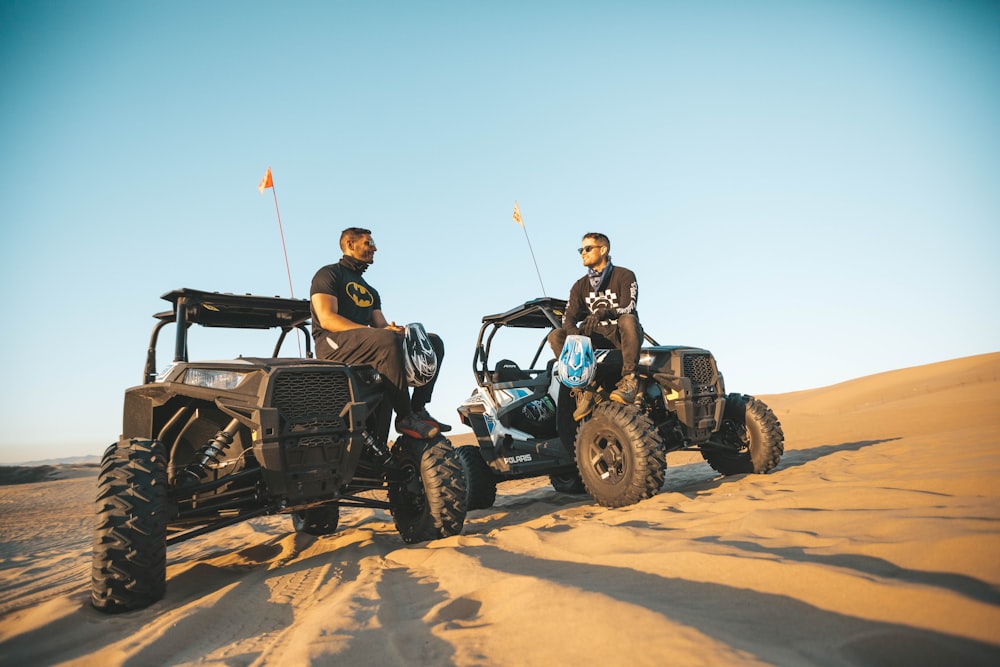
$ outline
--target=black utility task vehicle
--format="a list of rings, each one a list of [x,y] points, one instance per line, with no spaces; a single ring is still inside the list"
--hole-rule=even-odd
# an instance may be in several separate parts
[[[388,443],[391,409],[384,397],[381,376],[370,368],[312,359],[308,301],[260,296],[211,293],[182,288],[162,296],[174,307],[156,315],[141,385],[125,391],[122,437],[105,451],[99,475],[92,575],[92,605],[103,612],[118,612],[145,607],[165,594],[167,546],[256,516],[289,513],[296,532],[325,536],[336,531],[341,505],[388,509],[404,542],[413,543],[460,533],[465,519],[467,490],[463,467],[448,439],[418,440],[402,436]],[[193,325],[247,329],[274,329],[278,336],[271,356],[197,362],[188,360],[188,331]],[[176,332],[173,364],[157,376],[155,352],[159,332],[172,323]],[[289,332],[304,333],[306,358],[277,356]]]
[[[577,424],[572,417],[576,401],[559,379],[555,357],[540,363],[550,330],[560,326],[566,302],[557,298],[534,299],[506,312],[484,317],[472,362],[476,388],[459,409],[462,422],[473,429],[478,445],[458,448],[468,479],[468,509],[484,509],[493,505],[498,481],[547,475],[559,492],[588,493],[600,504],[611,507],[624,506],[655,495],[664,483],[667,451],[698,450],[711,467],[722,474],[764,473],[774,468],[783,452],[783,433],[776,416],[762,401],[746,395],[725,393],[723,378],[710,351],[688,346],[662,346],[647,335],[639,360],[639,393],[633,405],[611,402],[608,395],[621,375],[622,359],[618,350],[596,350],[598,401],[590,416]],[[491,351],[496,343],[513,329],[542,331],[532,358],[523,366],[507,358],[492,362]]]

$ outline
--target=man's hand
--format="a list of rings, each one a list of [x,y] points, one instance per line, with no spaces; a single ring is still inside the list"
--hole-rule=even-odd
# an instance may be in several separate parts
[[[398,327],[394,321],[391,322],[386,319],[381,309],[372,310],[370,324],[373,328],[380,328],[390,330],[402,337],[405,331],[404,327],[399,326]]]
[[[593,330],[599,326],[600,322],[609,320],[613,318],[614,314],[612,310],[607,308],[600,308],[589,315],[584,319],[581,325],[582,331],[588,336],[592,334]]]

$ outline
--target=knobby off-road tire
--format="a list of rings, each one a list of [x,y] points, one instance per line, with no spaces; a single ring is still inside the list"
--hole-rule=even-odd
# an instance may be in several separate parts
[[[551,484],[556,491],[563,493],[578,495],[587,493],[587,490],[580,475],[577,471],[571,471],[567,472],[550,474],[549,478]]]
[[[123,439],[106,450],[100,467],[96,505],[96,522],[92,569],[92,605],[101,612],[118,613],[143,608],[163,598],[166,587],[166,532],[168,516],[166,454],[161,443],[153,439]]]
[[[292,514],[293,526],[296,532],[317,536],[323,536],[335,533],[339,523],[339,503],[295,511]]]
[[[783,453],[784,437],[779,421],[767,405],[751,396],[738,394],[728,394],[722,424],[717,434],[702,449],[702,455],[712,468],[723,475],[731,475],[745,473],[766,473],[777,465]]]
[[[632,504],[655,495],[663,485],[666,467],[665,452],[659,435],[648,418],[633,405],[606,402],[595,407],[590,418],[580,425],[575,445],[577,465],[586,491],[601,505],[607,507],[620,507]]]
[[[464,469],[467,487],[467,510],[488,509],[494,505],[496,498],[497,486],[491,470],[483,458],[478,446],[462,446],[455,449]]]
[[[467,509],[467,488],[464,468],[456,452],[448,440],[440,436],[430,441],[416,440],[402,435],[391,448],[395,463],[410,472],[407,482],[390,484],[388,494],[392,515],[397,529],[405,542],[416,543],[459,534],[463,527]]]

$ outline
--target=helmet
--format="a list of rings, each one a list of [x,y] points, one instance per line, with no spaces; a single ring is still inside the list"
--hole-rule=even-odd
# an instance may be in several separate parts
[[[437,371],[437,356],[423,325],[419,323],[405,325],[403,341],[404,363],[408,386],[414,387],[423,386],[433,379]]]
[[[596,362],[592,343],[589,337],[581,335],[568,335],[556,365],[560,380],[566,387],[575,388],[587,386],[594,377],[596,370]]]
[[[525,404],[521,411],[525,418],[530,422],[534,424],[544,424],[553,420],[556,414],[555,404],[550,396],[546,395],[540,398]]]

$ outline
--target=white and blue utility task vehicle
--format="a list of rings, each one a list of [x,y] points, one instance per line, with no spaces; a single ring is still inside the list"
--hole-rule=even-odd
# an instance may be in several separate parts
[[[697,449],[712,468],[724,475],[767,472],[775,467],[783,452],[784,435],[776,416],[762,401],[743,394],[725,394],[724,381],[709,350],[686,346],[660,345],[647,335],[639,357],[639,393],[633,404],[621,404],[607,399],[620,375],[622,360],[618,350],[595,350],[597,403],[589,417],[577,423],[573,418],[575,400],[560,377],[556,358],[540,359],[549,349],[547,334],[561,324],[566,301],[547,297],[530,301],[506,312],[484,317],[475,349],[473,371],[477,387],[458,410],[463,423],[473,429],[478,445],[457,448],[466,469],[469,510],[488,508],[495,502],[497,482],[547,475],[557,491],[590,494],[601,506],[621,507],[655,495],[664,484],[667,452]],[[523,366],[508,358],[492,361],[490,356],[503,334],[512,330],[542,330],[532,356]]]

